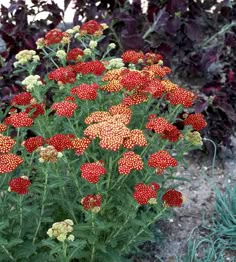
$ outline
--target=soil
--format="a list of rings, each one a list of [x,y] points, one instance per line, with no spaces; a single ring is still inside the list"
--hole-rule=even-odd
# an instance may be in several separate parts
[[[203,157],[195,154],[187,157],[188,166],[187,170],[182,166],[178,168],[176,175],[190,179],[191,179],[191,182],[184,182],[180,181],[178,190],[182,192],[186,198],[185,204],[180,208],[176,208],[174,211],[174,216],[168,220],[157,222],[155,235],[156,233],[163,237],[162,243],[153,243],[149,242],[144,244],[141,248],[148,255],[136,256],[130,260],[134,262],[173,262],[177,261],[176,258],[186,254],[187,250],[187,243],[188,239],[198,236],[207,236],[207,231],[202,228],[203,220],[203,214],[205,214],[205,221],[206,225],[210,225],[212,220],[212,216],[214,212],[215,196],[213,189],[214,185],[223,193],[227,185],[232,186],[236,185],[236,154],[231,154],[223,152],[224,156],[230,156],[223,161],[217,160],[214,169],[212,169],[212,161],[205,156]],[[236,252],[232,252],[225,255],[225,261],[236,261]],[[236,153],[236,142],[233,138],[234,148],[234,152]]]

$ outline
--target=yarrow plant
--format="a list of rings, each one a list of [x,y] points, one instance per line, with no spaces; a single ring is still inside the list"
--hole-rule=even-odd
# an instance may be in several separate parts
[[[99,44],[108,26],[93,20],[63,32],[59,29],[54,29],[48,32],[45,37],[37,40],[38,52],[23,50],[16,57],[16,72],[24,72],[27,76],[22,81],[23,92],[13,97],[8,111],[3,114],[0,126],[1,222],[1,240],[0,247],[1,261],[60,261],[98,262],[103,261],[120,261],[140,244],[151,237],[150,226],[159,219],[164,217],[172,207],[180,207],[184,201],[182,193],[178,191],[174,183],[176,166],[183,161],[184,155],[189,151],[201,147],[202,141],[199,131],[207,125],[201,114],[195,114],[191,109],[197,94],[176,85],[167,79],[172,70],[164,65],[163,58],[160,54],[138,52],[131,50],[124,52],[120,58],[110,57],[110,51],[115,47],[114,43],[109,44],[105,53],[99,52]],[[48,72],[44,75],[37,74],[37,68],[42,62],[47,64]]]

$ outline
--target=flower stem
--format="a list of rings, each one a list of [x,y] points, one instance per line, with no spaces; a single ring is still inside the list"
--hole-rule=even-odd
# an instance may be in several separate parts
[[[90,262],[94,262],[95,254],[95,239],[92,244],[92,249]],[[95,226],[94,219],[94,213],[92,213],[92,219],[91,217],[92,223],[92,231],[94,235],[94,240],[96,236]]]
[[[21,235],[23,222],[23,214],[22,203],[23,197],[24,196],[20,195],[19,200],[19,212],[20,210],[19,214],[20,218],[20,222],[18,223],[20,223],[20,227],[18,236],[20,239]]]
[[[32,243],[34,244],[36,240],[37,236],[39,230],[41,225],[44,212],[46,198],[47,196],[47,187],[48,179],[48,175],[49,174],[45,173],[44,192],[43,190],[42,204],[41,209],[40,216],[36,230],[34,236]]]
[[[142,234],[145,230],[147,228],[152,224],[160,217],[162,216],[166,209],[167,208],[163,208],[154,218],[141,229],[140,230],[137,234],[133,236],[129,242],[121,249],[121,253],[127,250],[130,245],[135,241],[138,236]]]
[[[6,249],[4,245],[1,245],[2,249],[5,251],[8,256],[12,261],[16,261],[9,251]]]

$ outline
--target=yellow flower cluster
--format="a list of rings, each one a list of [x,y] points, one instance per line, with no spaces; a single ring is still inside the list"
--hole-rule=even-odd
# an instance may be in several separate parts
[[[26,89],[28,92],[32,91],[35,86],[39,86],[43,84],[42,83],[40,80],[40,76],[38,75],[29,75],[29,76],[25,78],[22,82],[22,84],[26,86]]]
[[[105,67],[110,70],[110,69],[123,68],[124,68],[125,64],[124,64],[122,59],[120,58],[115,58],[110,60],[108,65]]]
[[[31,61],[35,62],[40,60],[40,58],[36,53],[34,50],[23,50],[19,52],[16,56],[17,63],[16,61],[14,64],[14,65],[16,68],[19,64],[24,65]]]
[[[58,241],[63,242],[67,239],[68,240],[73,241],[74,239],[74,235],[70,234],[68,236],[68,233],[71,233],[73,230],[73,224],[74,224],[72,220],[68,219],[65,220],[60,222],[58,222],[54,223],[51,228],[48,229],[47,234],[50,238],[55,237]]]

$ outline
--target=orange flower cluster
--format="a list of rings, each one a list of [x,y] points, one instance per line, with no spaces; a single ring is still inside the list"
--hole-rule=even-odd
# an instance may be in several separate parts
[[[142,170],[143,168],[143,163],[141,157],[137,154],[131,151],[123,153],[123,157],[118,161],[118,169],[119,173],[123,175],[127,175],[130,174],[131,170]]]
[[[23,162],[23,159],[21,157],[11,153],[7,153],[9,154],[0,154],[0,174],[8,173],[13,171],[15,169]]]

